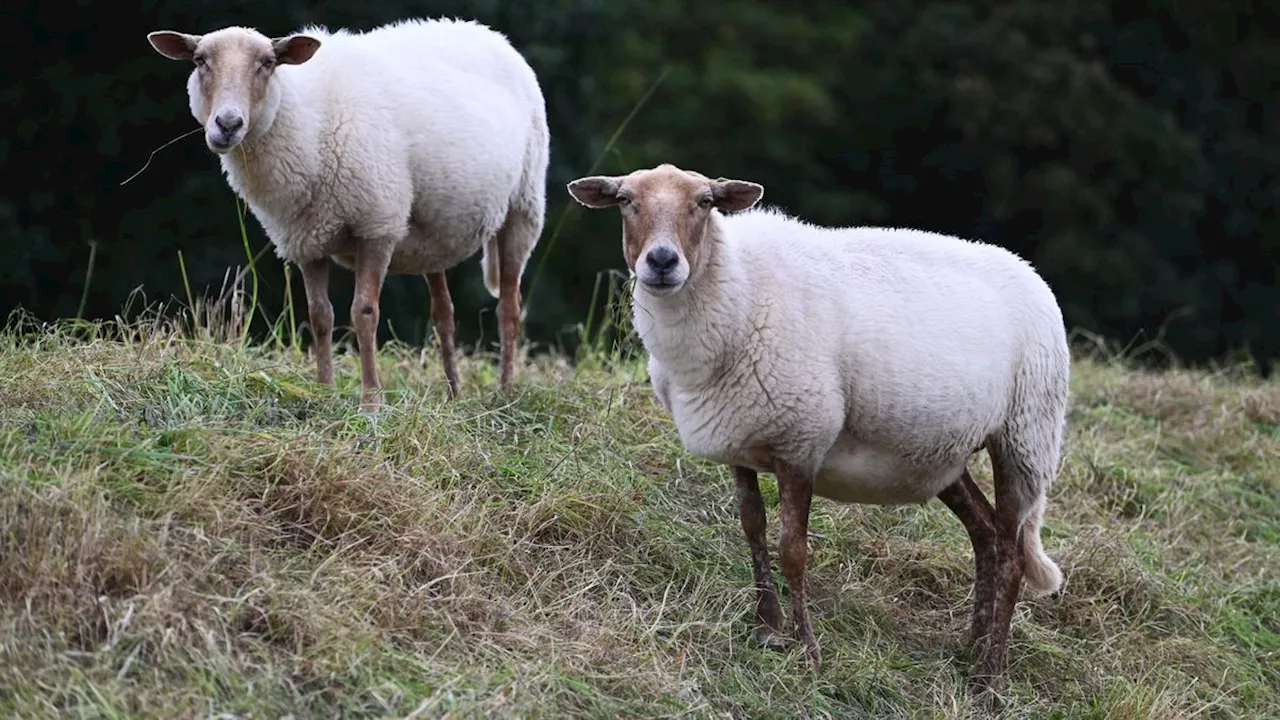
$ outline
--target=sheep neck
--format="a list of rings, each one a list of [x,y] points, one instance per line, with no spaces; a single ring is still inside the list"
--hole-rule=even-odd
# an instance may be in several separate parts
[[[738,353],[746,340],[747,306],[739,262],[724,238],[724,231],[718,214],[711,217],[703,240],[701,265],[680,291],[670,296],[654,297],[637,286],[633,291],[633,312],[636,326],[648,353],[656,359],[668,373],[679,378],[682,385],[696,386],[717,375]]]
[[[243,141],[229,152],[220,156],[223,168],[234,186],[246,200],[256,204],[274,206],[287,199],[280,196],[282,171],[293,178],[285,187],[308,191],[314,184],[307,179],[318,170],[315,156],[320,142],[319,131],[306,107],[305,93],[296,88],[296,79],[284,72],[278,72],[267,92],[259,119]],[[276,206],[272,210],[288,212],[291,208]],[[293,198],[295,203],[304,204],[305,198]]]

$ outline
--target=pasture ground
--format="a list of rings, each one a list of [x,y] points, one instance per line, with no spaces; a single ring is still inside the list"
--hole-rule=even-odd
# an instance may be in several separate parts
[[[652,400],[641,361],[593,355],[577,365],[546,355],[521,365],[517,393],[498,395],[492,357],[463,360],[464,395],[447,404],[437,354],[389,343],[379,358],[390,407],[378,417],[358,413],[358,369],[352,353],[337,354],[338,388],[316,385],[310,357],[278,344],[253,345],[140,321],[123,334],[105,324],[14,325],[0,336],[0,714],[9,717],[437,717],[442,716],[971,717],[980,710],[964,689],[972,554],[963,528],[941,503],[887,509],[814,502],[811,547],[812,615],[825,663],[817,674],[798,666],[796,657],[751,644],[752,576],[727,470],[683,454],[671,421]],[[1075,365],[1066,463],[1050,497],[1043,543],[1068,577],[1060,595],[1021,601],[1014,622],[1004,716],[1041,718],[1255,718],[1280,716],[1280,383],[1249,380],[1239,371],[1144,373],[1119,362],[1080,358]],[[761,477],[769,509],[776,570],[776,487]],[[975,476],[990,491],[989,464],[979,455]]]

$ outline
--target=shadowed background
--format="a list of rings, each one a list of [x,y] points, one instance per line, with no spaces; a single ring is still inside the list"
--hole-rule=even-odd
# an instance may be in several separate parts
[[[148,302],[187,301],[179,252],[193,293],[217,293],[229,268],[247,264],[236,201],[198,133],[160,150],[144,173],[122,186],[156,147],[195,127],[184,91],[189,66],[159,57],[144,38],[154,28],[200,33],[238,23],[280,36],[308,22],[362,30],[405,16],[470,16],[506,33],[538,73],[547,102],[552,138],[546,230],[526,273],[527,337],[542,347],[574,348],[600,272],[623,267],[617,217],[573,207],[563,184],[593,170],[611,175],[662,162],[764,184],[765,200],[816,223],[909,225],[996,242],[1030,259],[1057,292],[1069,325],[1125,346],[1158,339],[1183,361],[1200,363],[1250,354],[1264,366],[1280,351],[1280,297],[1276,174],[1280,167],[1280,44],[1276,8],[1257,2],[929,2],[908,0],[787,4],[761,1],[587,0],[334,3],[58,2],[5,3],[0,89],[0,313],[22,308],[44,319],[77,316],[113,317],[139,287]],[[450,272],[461,342],[495,346],[494,301],[483,289],[477,256]],[[421,344],[429,331],[428,290],[420,278],[391,277],[384,290],[382,335]],[[262,331],[286,304],[282,265],[269,250],[257,262]],[[331,279],[337,326],[347,326],[352,275],[339,269]],[[268,241],[255,220],[247,216],[247,248],[256,254]],[[297,272],[292,286],[299,322],[307,315]],[[610,148],[608,143],[634,110],[633,118]]]

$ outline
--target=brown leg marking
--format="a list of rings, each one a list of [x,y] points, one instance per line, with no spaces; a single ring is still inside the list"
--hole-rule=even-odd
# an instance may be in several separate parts
[[[458,374],[455,347],[455,324],[453,306],[445,272],[438,272],[425,275],[431,299],[431,311],[440,348],[441,357],[447,382],[449,400],[454,398],[460,393],[460,382]]]
[[[974,679],[979,688],[985,690],[998,690],[1005,669],[1008,639],[1014,610],[1021,586],[1024,559],[1017,510],[1007,503],[1002,505],[998,501],[995,513],[995,564],[992,582],[994,600],[990,631],[985,652]]]
[[[354,268],[355,276],[355,287],[351,310],[351,318],[357,334],[361,364],[362,387],[361,410],[365,412],[376,411],[380,403],[380,387],[376,364],[376,334],[380,317],[379,301],[391,254],[391,247],[365,241],[357,245]]]
[[[783,527],[780,544],[780,565],[790,587],[790,600],[795,636],[805,645],[805,659],[814,669],[820,665],[820,650],[812,630],[807,611],[807,590],[805,574],[807,558],[807,529],[813,490],[813,477],[795,471],[783,463],[775,461],[775,474],[778,480]]]
[[[326,257],[319,260],[307,262],[300,265],[308,307],[310,327],[315,341],[315,353],[318,382],[331,385],[335,382],[332,357],[333,309],[328,293],[329,259]]]
[[[990,688],[1005,671],[1005,657],[1009,643],[1009,630],[1014,618],[1014,610],[1023,581],[1023,548],[1020,543],[1018,516],[1013,512],[996,509],[996,569],[992,584],[995,597],[991,621],[991,632],[987,640],[987,652],[978,671],[978,683]]]
[[[511,390],[514,378],[517,343],[520,330],[521,296],[520,291],[520,275],[522,267],[511,246],[510,233],[504,230],[500,240],[499,276],[500,294],[498,306],[499,336],[501,349],[500,356],[500,389],[504,392]]]
[[[975,568],[974,579],[974,597],[970,633],[971,649],[978,647],[988,637],[994,608],[995,532],[993,508],[966,468],[960,478],[937,496],[962,522],[970,538],[974,553]]]
[[[770,559],[766,541],[766,526],[767,520],[756,471],[743,467],[731,466],[735,482],[741,524],[750,549],[757,592],[757,625],[753,631],[757,641],[766,646],[777,646],[777,640],[782,631],[783,613],[772,579]]]

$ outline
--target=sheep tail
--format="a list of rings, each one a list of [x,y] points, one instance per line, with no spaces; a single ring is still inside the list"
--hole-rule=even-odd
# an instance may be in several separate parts
[[[500,298],[500,251],[498,245],[497,235],[484,244],[482,254],[483,277],[486,288],[494,298]]]
[[[1057,591],[1062,586],[1063,574],[1059,567],[1046,553],[1041,543],[1040,532],[1046,500],[1042,494],[1024,521],[1021,534],[1025,561],[1024,570],[1024,578],[1027,584],[1041,595],[1050,594]]]

